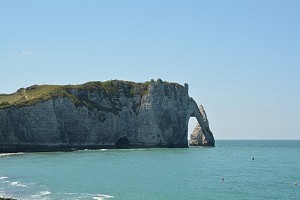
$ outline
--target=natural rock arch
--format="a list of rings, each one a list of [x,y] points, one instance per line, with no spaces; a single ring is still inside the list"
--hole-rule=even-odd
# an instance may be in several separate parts
[[[197,123],[191,136],[189,143],[190,146],[199,146],[214,147],[215,145],[215,141],[212,133],[209,127],[209,124],[206,113],[203,106],[201,104],[198,109],[198,107],[195,101],[191,98],[190,99],[189,106],[189,110],[188,115],[189,113],[188,119],[188,121],[190,117],[196,117],[198,123]]]
[[[188,147],[188,122],[190,117],[196,117],[198,124],[197,128],[192,135],[190,145],[207,146],[214,146],[214,139],[210,130],[206,115],[203,106],[198,106],[188,93],[188,84],[181,85],[177,83],[166,82],[160,79],[142,83],[115,80],[104,82],[90,82],[79,85],[54,86],[48,85],[34,86],[26,88],[27,101],[23,94],[24,99],[18,99],[21,90],[9,95],[0,95],[0,152],[37,151],[54,151],[91,148],[97,149],[106,148],[166,147]],[[10,99],[15,101],[6,102]]]

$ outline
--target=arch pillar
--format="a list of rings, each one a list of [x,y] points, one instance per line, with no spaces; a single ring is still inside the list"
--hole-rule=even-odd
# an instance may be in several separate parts
[[[209,124],[206,113],[203,106],[201,105],[198,107],[196,102],[191,98],[190,97],[189,108],[189,117],[196,117],[198,123],[196,125],[192,134],[191,135],[191,140],[189,141],[189,145],[192,146],[200,146],[213,147],[215,146],[215,142],[214,137],[209,127]]]

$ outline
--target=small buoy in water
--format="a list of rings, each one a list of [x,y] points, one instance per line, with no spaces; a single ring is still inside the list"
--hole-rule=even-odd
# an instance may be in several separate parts
[[[252,157],[252,160],[254,160],[254,157]]]
[[[224,181],[224,177],[223,176],[221,180]]]
[[[299,184],[295,181],[294,184],[296,186]]]

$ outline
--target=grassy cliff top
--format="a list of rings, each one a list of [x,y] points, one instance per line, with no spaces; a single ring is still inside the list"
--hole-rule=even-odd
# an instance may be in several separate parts
[[[95,81],[77,85],[34,85],[26,88],[22,88],[18,89],[15,93],[9,94],[0,94],[0,108],[4,108],[14,106],[18,107],[22,106],[35,104],[35,103],[57,97],[68,97],[74,101],[74,102],[78,101],[78,97],[75,96],[72,91],[77,90],[82,90],[91,91],[100,90],[104,92],[108,95],[114,95],[119,94],[121,89],[125,92],[126,96],[132,96],[138,94],[142,96],[147,93],[150,82],[141,83],[137,83],[128,81],[116,80],[111,80],[105,82]],[[170,84],[174,86],[181,86],[177,83],[173,83],[163,82],[166,84]]]

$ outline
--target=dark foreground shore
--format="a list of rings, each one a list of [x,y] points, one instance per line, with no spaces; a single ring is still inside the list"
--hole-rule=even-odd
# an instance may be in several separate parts
[[[0,197],[0,200],[16,200],[18,199],[8,198]]]

